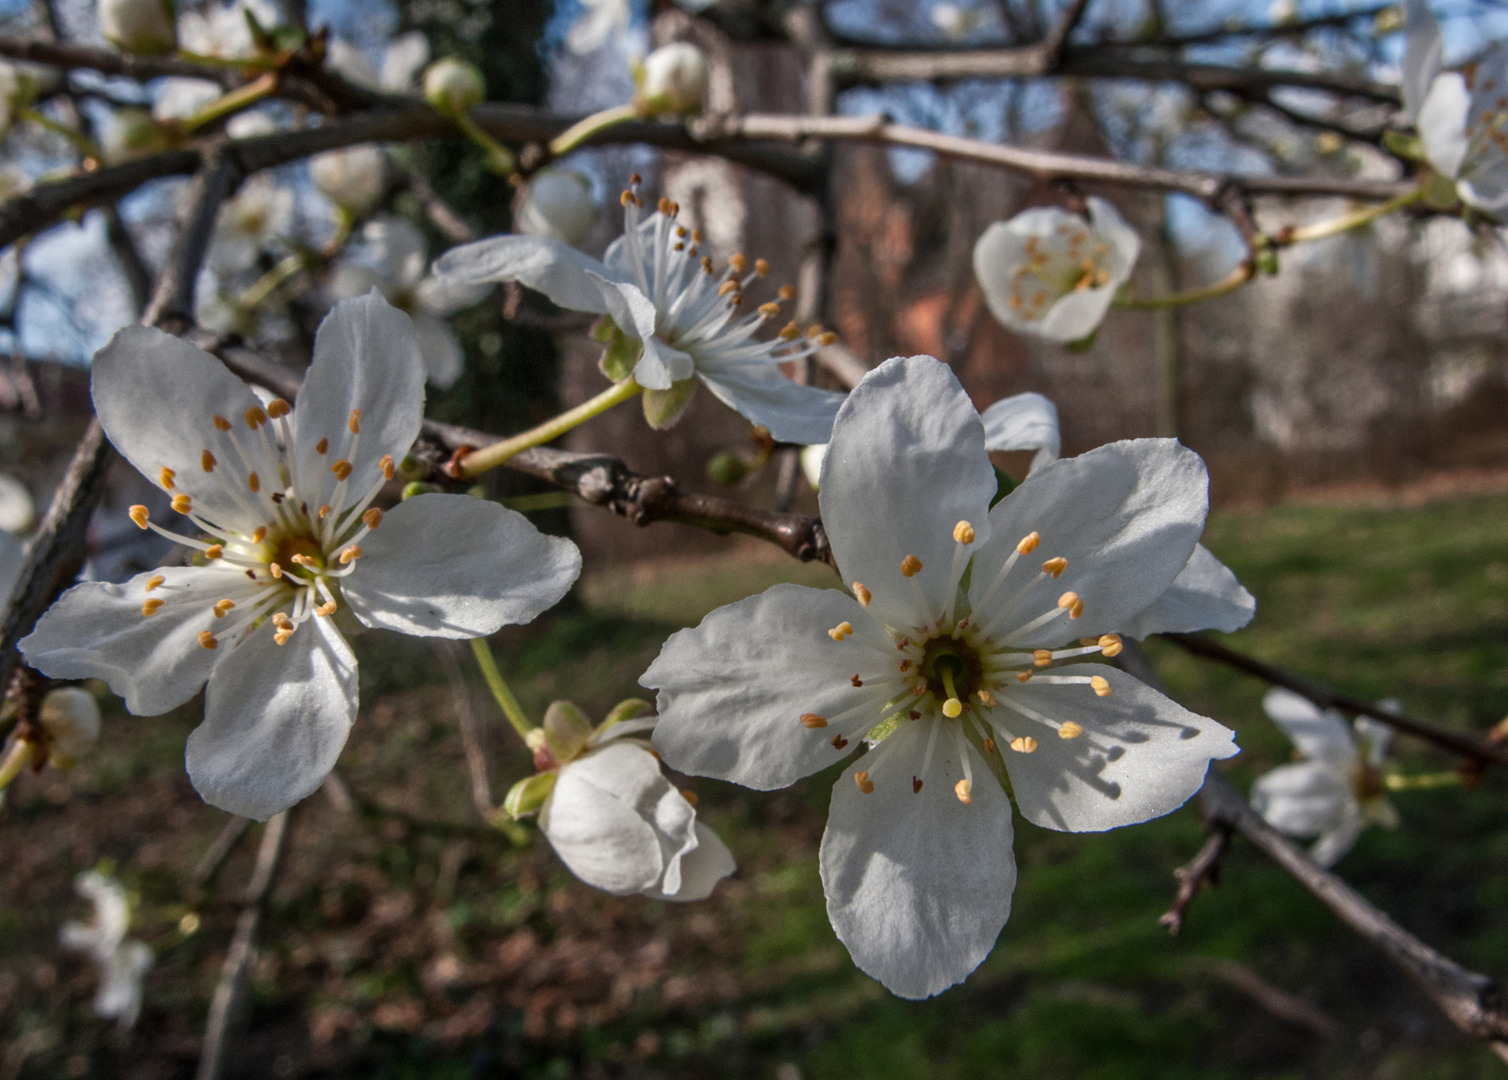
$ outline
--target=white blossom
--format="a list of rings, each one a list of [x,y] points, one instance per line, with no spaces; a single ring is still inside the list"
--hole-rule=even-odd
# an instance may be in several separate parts
[[[681,413],[698,377],[716,397],[755,424],[765,426],[777,440],[804,443],[825,442],[843,395],[798,384],[782,376],[778,364],[810,354],[827,336],[814,327],[805,341],[793,321],[772,341],[755,340],[755,332],[780,313],[780,303],[771,301],[739,319],[744,289],[769,271],[766,262],[734,255],[725,274],[715,272],[711,258],[701,254],[701,235],[677,223],[678,206],[663,198],[656,212],[644,218],[636,190],[624,191],[625,231],[599,261],[551,237],[507,234],[452,249],[434,263],[435,276],[467,284],[517,281],[541,292],[561,307],[606,315],[639,353],[631,376],[646,389],[645,412],[658,427],[669,426]],[[781,291],[782,299],[795,296],[793,287]]]
[[[1015,331],[1059,342],[1074,342],[1090,336],[1103,320],[1118,289],[1129,279],[1141,247],[1139,239],[1110,202],[1094,197],[1089,198],[1089,221],[1054,206],[1026,209],[1008,221],[991,224],[975,243],[973,267],[988,308],[998,321]]]
[[[86,871],[75,880],[75,890],[94,904],[94,919],[88,924],[69,922],[62,927],[60,938],[63,948],[87,954],[100,969],[100,982],[94,1003],[95,1014],[106,1019],[116,1019],[122,1029],[130,1029],[138,1020],[143,998],[143,980],[153,963],[153,952],[147,944],[126,938],[130,923],[129,903],[124,890],[114,879],[96,871]]]
[[[29,529],[35,520],[35,505],[31,495],[25,484],[12,475],[0,473],[0,529],[13,534],[23,533]]]
[[[429,60],[430,50],[427,38],[421,31],[411,31],[395,38],[384,47],[380,73],[357,46],[342,39],[332,39],[327,48],[326,67],[352,82],[370,89],[390,93],[406,93],[412,91],[418,74]]]
[[[430,64],[424,75],[423,84],[424,95],[431,105],[444,111],[454,113],[464,112],[485,98],[485,84],[481,71],[474,65],[449,56]]]
[[[390,303],[411,316],[418,335],[428,383],[442,389],[453,385],[464,367],[464,351],[444,318],[481,301],[491,289],[490,285],[468,285],[428,276],[428,247],[422,232],[409,222],[396,216],[382,216],[366,224],[364,232],[366,262],[346,260],[336,267],[329,287],[336,300],[364,294],[376,287]]]
[[[1046,828],[1095,832],[1171,812],[1201,786],[1209,761],[1236,753],[1231,731],[1178,705],[1113,666],[1059,662],[1121,651],[1114,630],[1165,590],[1191,557],[1207,512],[1207,476],[1199,457],[1170,439],[1124,441],[1044,466],[991,509],[996,486],[979,416],[950,370],[930,357],[894,358],[867,374],[839,412],[823,468],[820,509],[847,592],[783,585],[711,613],[698,627],[673,634],[640,683],[660,691],[654,745],[671,768],[764,789],[780,788],[845,758],[862,741],[872,745],[837,781],[820,861],[830,920],[858,966],[902,997],[925,998],[961,981],[984,959],[1008,917],[1015,878],[1009,801],[992,770],[1004,765],[1023,817]]]
[[[530,179],[515,217],[515,225],[520,233],[553,238],[569,245],[575,245],[587,238],[595,227],[597,214],[587,181],[577,173],[565,170],[547,169],[535,174]]]
[[[630,0],[581,0],[583,12],[567,33],[565,43],[567,50],[579,55],[592,52],[626,29],[630,19]]]
[[[154,328],[124,328],[92,361],[93,402],[107,436],[133,466],[168,493],[192,535],[179,535],[151,521],[146,506],[132,507],[131,519],[193,550],[195,562],[139,575],[122,585],[88,582],[66,591],[20,645],[30,664],[58,679],[102,678],[136,715],[160,714],[190,700],[207,682],[204,721],[187,739],[188,775],[206,801],[230,812],[263,820],[308,795],[324,781],[346,740],[357,706],[356,660],[337,622],[445,638],[473,637],[530,620],[562,598],[579,573],[580,555],[570,541],[543,536],[521,515],[482,498],[424,493],[385,512],[373,505],[419,432],[424,396],[419,340],[409,319],[375,294],[339,303],[321,325],[296,409],[278,398],[266,406],[212,356]]]
[[[248,12],[264,30],[277,26],[280,20],[276,7],[267,0],[236,0],[228,4],[211,4],[185,12],[179,21],[179,35],[182,47],[188,52],[202,56],[230,59],[247,57],[255,53],[255,42],[247,18]]]
[[[673,42],[651,52],[643,62],[643,77],[639,92],[639,102],[648,113],[687,115],[698,113],[702,110],[708,87],[709,76],[707,60],[700,48],[687,42]]]
[[[1294,837],[1318,837],[1309,853],[1321,866],[1331,866],[1352,848],[1364,828],[1371,823],[1396,828],[1399,819],[1395,809],[1386,797],[1381,770],[1392,735],[1391,727],[1366,717],[1358,717],[1350,731],[1338,711],[1320,709],[1304,697],[1275,686],[1264,697],[1263,708],[1294,744],[1301,761],[1277,767],[1257,779],[1251,794],[1251,806],[1275,828]]]
[[[232,275],[252,268],[262,252],[271,250],[288,234],[293,222],[295,194],[292,189],[278,183],[271,175],[261,174],[246,182],[235,197],[222,207],[206,262],[219,274]]]
[[[200,112],[204,107],[217,100],[222,94],[221,88],[212,82],[200,79],[170,77],[159,80],[155,87],[152,108],[152,116],[160,121],[186,120]]]
[[[80,687],[60,687],[45,694],[38,710],[38,722],[46,738],[49,764],[60,769],[72,769],[97,743],[101,726],[101,714],[94,696]]]
[[[309,161],[310,175],[317,189],[339,207],[353,215],[359,216],[374,207],[386,189],[386,158],[379,146],[362,144],[314,155]]]
[[[98,0],[97,13],[101,32],[105,38],[121,50],[139,54],[158,54],[172,52],[176,46],[175,12],[172,0]]]

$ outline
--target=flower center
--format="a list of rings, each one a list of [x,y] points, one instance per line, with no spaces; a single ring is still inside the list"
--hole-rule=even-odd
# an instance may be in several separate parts
[[[972,645],[962,640],[947,636],[934,638],[923,645],[923,654],[918,673],[925,682],[927,690],[946,712],[948,701],[965,702],[976,696],[983,684],[983,665],[979,654]]]
[[[1024,248],[1025,259],[1011,273],[1009,306],[1025,319],[1034,320],[1043,317],[1056,301],[1070,292],[1086,290],[1108,284],[1110,277],[1105,261],[1110,249],[1108,244],[1098,239],[1084,225],[1061,225],[1045,237],[1033,236],[1027,238]]]
[[[286,571],[300,577],[312,577],[326,569],[326,554],[323,547],[310,535],[287,534],[279,540],[270,561],[286,568],[299,567]]]

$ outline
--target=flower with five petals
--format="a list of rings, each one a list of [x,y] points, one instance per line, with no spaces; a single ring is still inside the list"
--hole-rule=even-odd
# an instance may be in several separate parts
[[[153,950],[145,943],[126,938],[130,922],[130,909],[125,891],[115,880],[97,871],[87,871],[77,876],[75,890],[94,904],[94,920],[88,924],[69,922],[62,927],[60,937],[63,948],[88,954],[100,968],[101,979],[94,1003],[96,1015],[108,1019],[116,1019],[123,1030],[133,1027],[139,1015],[143,997],[143,980],[154,961]]]

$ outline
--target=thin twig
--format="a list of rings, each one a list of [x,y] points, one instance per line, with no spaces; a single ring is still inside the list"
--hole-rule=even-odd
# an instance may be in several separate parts
[[[1278,1018],[1306,1027],[1325,1040],[1334,1041],[1341,1037],[1341,1028],[1331,1017],[1311,1004],[1268,981],[1250,968],[1229,959],[1210,959],[1196,964],[1197,969],[1204,971],[1245,994],[1267,1011]]]
[[[481,742],[481,729],[458,655],[459,645],[453,641],[433,640],[432,649],[450,687],[467,762],[473,801],[479,814],[485,821],[490,819],[496,810],[491,794],[487,758]]]
[[[285,810],[269,819],[265,827],[252,876],[245,893],[243,908],[212,999],[195,1080],[218,1080],[224,1065],[228,1040],[244,997],[244,989],[256,955],[256,935],[267,909],[273,884],[282,861],[290,811]]]
[[[1199,890],[1217,885],[1221,862],[1229,844],[1230,834],[1228,829],[1216,827],[1212,829],[1204,845],[1189,863],[1174,870],[1173,874],[1179,885],[1172,907],[1158,921],[1167,927],[1170,935],[1176,936],[1181,929],[1190,903]]]
[[[1440,728],[1403,714],[1390,712],[1374,703],[1338,691],[1237,651],[1206,635],[1175,633],[1160,635],[1191,654],[1216,661],[1298,694],[1323,709],[1333,709],[1374,719],[1406,733],[1483,764],[1508,765],[1508,744],[1496,743],[1471,733]]]
[[[250,824],[250,819],[233,815],[225,824],[219,834],[192,871],[189,883],[192,889],[196,891],[209,885],[213,880]]]

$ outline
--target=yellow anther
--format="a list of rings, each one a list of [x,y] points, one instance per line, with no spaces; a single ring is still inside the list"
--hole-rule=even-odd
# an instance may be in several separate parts
[[[253,493],[259,492],[260,488],[260,482],[258,474],[253,471],[248,476],[248,486]]]
[[[992,708],[995,704],[995,700],[990,692],[984,689],[979,689],[976,695],[983,705]]]
[[[799,327],[795,321],[792,321],[783,328],[778,335],[781,340],[787,342],[795,340],[801,336],[801,332]]]
[[[1075,620],[1081,617],[1085,608],[1083,601],[1076,599],[1069,609],[1069,614],[1070,618]]]
[[[337,606],[336,602],[332,600],[315,608],[314,612],[316,616],[325,617],[331,615],[337,610]]]
[[[394,460],[391,454],[387,454],[382,457],[379,462],[379,468],[386,480],[392,480],[396,474],[396,470]]]
[[[625,189],[620,194],[620,203],[624,208],[636,202],[635,197],[630,190]]]
[[[1017,681],[1020,683],[1025,684],[1031,679],[1033,672],[1029,670],[1025,670],[1016,674]]]
[[[321,438],[315,447],[317,454],[324,455],[328,450],[328,438]]]
[[[1040,545],[1041,539],[1039,532],[1033,531],[1021,540],[1017,546],[1017,551],[1022,555],[1027,555],[1034,551]]]
[[[770,266],[767,260],[760,258],[755,260],[755,273],[762,278],[767,276],[770,270]]]
[[[824,327],[819,323],[811,325],[806,332],[807,339],[815,339],[819,337],[824,333]]]
[[[274,579],[281,579],[283,575],[282,567],[276,562],[270,563],[268,568],[271,575]]]
[[[374,507],[369,509],[362,514],[362,520],[369,529],[376,529],[383,519],[383,513],[381,509]]]
[[[953,529],[953,537],[958,544],[965,545],[971,545],[977,537],[975,531],[969,522],[960,520]]]
[[[1102,654],[1107,657],[1114,657],[1120,654],[1123,649],[1123,643],[1119,634],[1104,634],[1098,641]]]
[[[207,630],[198,633],[198,642],[203,648],[212,650],[218,647],[218,640],[212,632]]]
[[[901,566],[902,575],[908,578],[912,577],[919,573],[923,568],[923,564],[916,556],[908,554],[902,561]]]
[[[1080,599],[1077,593],[1070,590],[1062,594],[1057,601],[1057,606],[1061,609],[1068,610],[1080,603]]]
[[[972,802],[972,786],[970,780],[965,778],[958,781],[954,788],[955,794],[959,801],[965,805],[970,805]]]
[[[839,339],[839,335],[834,332],[828,331],[817,336],[816,340],[818,345],[825,347],[829,347],[837,343]]]
[[[871,794],[874,790],[874,784],[869,778],[869,772],[861,770],[854,773],[854,779],[860,791],[864,794]]]
[[[351,462],[346,459],[339,459],[331,467],[331,472],[335,474],[338,480],[344,481],[349,478],[353,467]]]
[[[671,199],[662,195],[658,201],[657,208],[659,212],[668,216],[671,209]]]
[[[789,302],[795,300],[798,294],[797,289],[794,285],[787,284],[782,286],[778,291],[778,295],[782,301]]]
[[[1063,573],[1067,566],[1067,562],[1066,558],[1060,556],[1048,560],[1042,564],[1042,572],[1056,579]]]
[[[339,556],[339,561],[341,565],[346,565],[353,561],[362,557],[363,553],[362,548],[358,545],[352,545],[343,550]]]
[[[1109,697],[1112,693],[1112,689],[1108,680],[1104,677],[1099,675],[1091,676],[1090,684],[1096,695],[1100,697]]]
[[[904,659],[899,662],[898,670],[903,673],[910,670],[913,662],[909,659]]]
[[[1038,746],[1037,740],[1029,736],[1022,736],[1016,738],[1011,741],[1010,746],[1016,752],[1028,754],[1034,752]]]
[[[332,507],[327,504],[321,506],[318,511],[318,516],[322,521],[332,511]]]
[[[144,505],[137,504],[130,507],[128,515],[133,522],[140,528],[144,530],[148,529],[149,515],[149,509]]]
[[[826,727],[828,722],[826,718],[814,713],[807,713],[800,716],[800,721],[805,728],[812,730],[820,729]]]
[[[187,514],[191,511],[192,503],[190,496],[184,494],[180,494],[173,497],[171,504],[173,510],[178,513],[183,514]]]
[[[227,432],[231,430],[231,424],[226,418],[219,414],[215,414],[213,418],[213,422],[216,429],[222,432]]]
[[[730,268],[737,273],[742,274],[746,268],[747,264],[747,259],[745,255],[741,253],[736,253],[730,257],[729,262]]]
[[[144,585],[144,590],[149,592],[154,590],[165,583],[166,579],[164,575],[158,574],[150,578]]]
[[[855,582],[853,585],[853,590],[855,597],[861,605],[867,608],[871,604],[872,595],[869,589],[861,583]]]
[[[261,425],[268,422],[267,416],[260,406],[254,406],[247,409],[244,415],[245,421],[248,427],[254,430],[258,429]]]
[[[222,558],[224,553],[223,545],[219,544],[212,544],[207,547],[204,553],[206,558],[210,560],[216,560]]]
[[[164,606],[165,602],[162,598],[149,598],[142,605],[141,612],[143,616],[150,616],[154,614]]]
[[[1080,736],[1083,732],[1082,726],[1075,722],[1069,721],[1062,724],[1058,729],[1058,736],[1064,740],[1071,740]]]
[[[277,419],[289,414],[291,411],[291,405],[284,399],[278,397],[269,402],[266,408],[267,414],[271,419]]]
[[[738,284],[736,280],[729,279],[723,282],[719,287],[717,293],[718,297],[723,297],[738,290]]]
[[[214,605],[214,613],[216,618],[224,618],[228,611],[236,606],[234,602],[228,599],[223,599]]]
[[[992,738],[986,737],[983,740],[982,745],[985,752],[992,755],[997,752],[997,745]]]
[[[843,750],[848,744],[849,740],[845,739],[840,733],[834,736],[830,743],[836,750]]]
[[[957,718],[962,713],[962,703],[955,697],[950,697],[942,704],[942,711],[945,716],[951,719]]]
[[[165,489],[171,489],[174,485],[176,475],[175,470],[167,467],[163,467],[160,472],[160,485]]]
[[[267,526],[259,526],[253,533],[250,541],[254,544],[260,544],[267,534]]]
[[[765,317],[773,317],[779,314],[780,308],[779,304],[775,302],[766,302],[757,309],[759,314]]]
[[[359,434],[362,410],[358,408],[353,408],[348,415],[348,430],[353,434]]]
[[[207,448],[201,452],[201,466],[204,472],[208,473],[212,472],[217,462],[213,454]]]
[[[280,646],[285,644],[294,633],[295,627],[291,625],[281,625],[275,631],[273,636],[276,644]]]
[[[845,621],[828,631],[828,636],[836,642],[840,642],[854,633],[852,623]]]
[[[291,561],[297,565],[304,566],[312,569],[317,565],[313,559],[301,553],[296,553],[291,556]]]
[[[1053,655],[1051,650],[1043,649],[1038,649],[1033,651],[1034,664],[1038,667],[1044,667],[1050,665],[1053,659]]]

